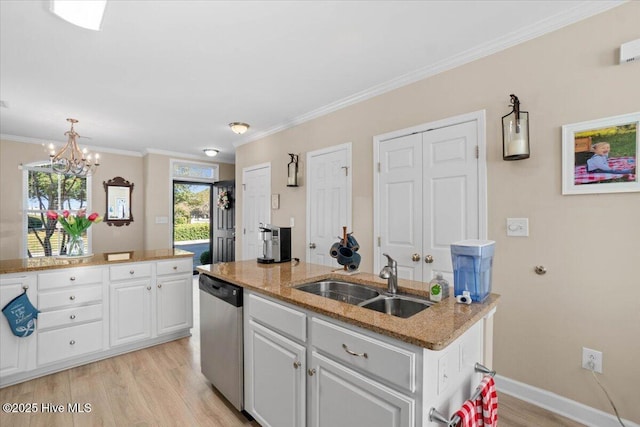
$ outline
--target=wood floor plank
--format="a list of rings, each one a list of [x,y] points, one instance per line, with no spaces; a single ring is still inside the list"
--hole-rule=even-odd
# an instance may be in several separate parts
[[[81,426],[96,427],[100,426],[117,427],[114,417],[114,412],[111,407],[103,380],[106,361],[101,361],[73,369],[69,370],[69,380],[72,385],[71,392],[72,404],[78,405],[76,411],[72,414],[75,426]]]
[[[67,410],[67,405],[71,400],[69,377],[69,372],[68,370],[35,379],[33,398],[35,402],[41,404],[40,412],[31,415],[30,426],[35,427],[45,426],[48,427],[67,427],[73,425],[73,417]]]

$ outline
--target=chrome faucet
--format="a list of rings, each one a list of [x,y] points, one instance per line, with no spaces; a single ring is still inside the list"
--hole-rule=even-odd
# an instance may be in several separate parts
[[[387,257],[389,263],[379,272],[379,277],[384,279],[388,279],[388,287],[387,292],[391,294],[396,294],[398,289],[397,280],[397,262],[393,259],[387,254],[383,252],[383,256]]]

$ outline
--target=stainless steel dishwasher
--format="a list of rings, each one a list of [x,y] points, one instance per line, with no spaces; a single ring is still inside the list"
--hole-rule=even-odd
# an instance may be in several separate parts
[[[201,273],[199,277],[200,301],[200,345],[201,371],[217,390],[225,396],[240,412],[243,408],[243,297],[242,288],[216,278]]]

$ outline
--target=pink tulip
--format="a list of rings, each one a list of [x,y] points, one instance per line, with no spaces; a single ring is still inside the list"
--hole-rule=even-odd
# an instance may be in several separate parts
[[[86,210],[84,209],[80,209],[77,214],[77,217],[80,218],[84,218],[86,215]]]
[[[65,219],[69,217],[70,213],[68,210],[64,210],[62,214],[62,215]]]
[[[58,214],[54,211],[48,210],[46,213],[47,218],[51,220],[57,220],[58,216]]]
[[[95,212],[93,213],[88,216],[88,220],[92,222],[96,220],[99,216],[98,213]]]

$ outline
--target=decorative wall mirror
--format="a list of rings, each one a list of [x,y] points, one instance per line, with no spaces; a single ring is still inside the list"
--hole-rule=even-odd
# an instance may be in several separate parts
[[[128,181],[121,177],[116,177],[111,180],[103,182],[106,194],[106,212],[104,216],[104,222],[111,226],[113,225],[118,226],[128,225],[133,222],[133,218],[131,209],[132,193],[134,185]]]

